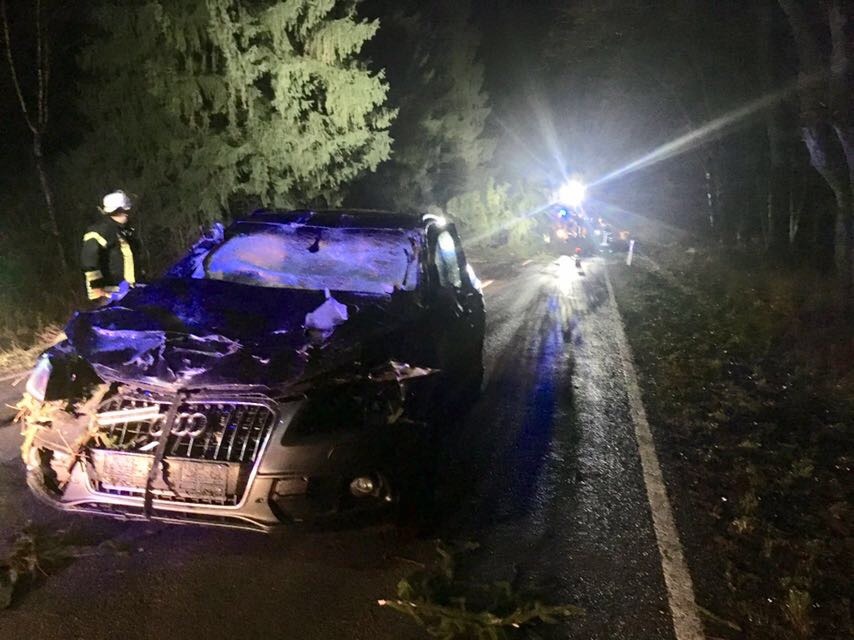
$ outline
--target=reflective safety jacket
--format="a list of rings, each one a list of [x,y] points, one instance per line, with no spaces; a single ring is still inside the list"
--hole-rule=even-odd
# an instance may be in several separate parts
[[[102,289],[108,292],[116,291],[120,282],[125,281],[134,285],[138,276],[138,258],[140,254],[140,246],[131,227],[119,224],[106,214],[101,220],[89,227],[84,235],[81,256],[81,262],[86,284],[87,295],[90,300],[98,299],[101,294],[95,289]]]

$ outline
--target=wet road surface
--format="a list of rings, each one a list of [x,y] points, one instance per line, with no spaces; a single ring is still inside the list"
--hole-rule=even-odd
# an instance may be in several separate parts
[[[451,430],[439,464],[437,524],[431,536],[479,542],[465,569],[478,581],[508,580],[519,588],[534,588],[546,602],[579,604],[588,614],[563,625],[537,628],[541,637],[669,639],[674,636],[614,332],[617,320],[610,305],[601,261],[587,261],[583,275],[571,262],[538,261],[493,273],[484,265],[481,279],[494,278],[485,291],[488,317],[485,390],[479,401]],[[403,617],[374,604],[378,598],[394,596],[396,581],[433,556],[433,542],[385,523],[342,532],[290,528],[274,536],[154,524],[127,524],[64,515],[37,504],[23,486],[23,467],[16,458],[17,428],[0,425],[0,535],[6,537],[29,521],[73,529],[89,541],[114,540],[122,548],[79,559],[18,600],[12,609],[0,613],[0,638],[206,638],[421,638],[427,635]],[[0,395],[18,395],[4,386]]]

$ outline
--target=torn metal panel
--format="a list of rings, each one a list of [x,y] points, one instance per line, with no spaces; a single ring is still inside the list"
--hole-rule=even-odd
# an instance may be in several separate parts
[[[400,291],[388,297],[338,292],[327,301],[324,292],[266,288],[261,296],[256,288],[208,280],[166,280],[130,291],[121,304],[76,315],[67,326],[68,348],[89,363],[102,379],[150,384],[174,390],[232,384],[273,386],[272,382],[286,386],[362,359],[363,353],[372,347],[372,341],[387,339],[391,330],[408,331],[423,310],[417,295]],[[304,324],[325,305],[335,304],[335,316],[347,319],[315,336]]]
[[[376,382],[394,381],[401,382],[415,378],[423,377],[436,374],[440,370],[430,368],[414,366],[404,363],[400,363],[392,360],[384,365],[373,370],[369,375],[369,379]]]

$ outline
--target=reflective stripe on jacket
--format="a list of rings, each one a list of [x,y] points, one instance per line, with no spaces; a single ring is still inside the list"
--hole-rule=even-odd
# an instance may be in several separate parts
[[[100,297],[96,289],[103,289],[107,291],[115,291],[122,280],[135,284],[138,274],[139,245],[132,228],[120,225],[107,215],[89,227],[83,237],[81,256],[81,262],[88,296],[90,300]]]

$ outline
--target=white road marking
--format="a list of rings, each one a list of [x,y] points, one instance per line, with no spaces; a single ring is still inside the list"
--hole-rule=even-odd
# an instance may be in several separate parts
[[[704,631],[700,620],[691,577],[686,564],[671,505],[663,479],[652,435],[645,411],[630,346],[625,335],[623,323],[606,266],[604,266],[604,275],[609,297],[617,322],[616,334],[626,382],[627,394],[642,466],[644,482],[652,514],[653,523],[672,616],[674,631],[677,640],[705,640]]]
[[[485,289],[489,286],[494,283],[494,280],[490,279],[491,280],[487,280],[481,283],[481,289]]]

